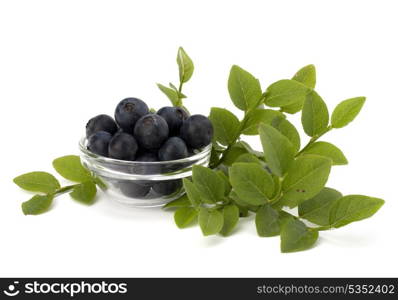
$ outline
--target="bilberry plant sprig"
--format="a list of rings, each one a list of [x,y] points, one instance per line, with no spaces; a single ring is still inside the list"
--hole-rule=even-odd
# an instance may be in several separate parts
[[[22,210],[25,215],[35,215],[43,213],[50,209],[55,197],[67,193],[75,200],[81,203],[89,205],[94,203],[97,192],[97,185],[104,187],[104,185],[100,179],[94,176],[86,169],[82,165],[78,156],[73,155],[69,155],[58,158],[53,161],[53,167],[63,178],[75,183],[62,187],[57,179],[50,173],[40,171],[27,173],[14,178],[14,183],[24,190],[37,193],[29,200],[22,203]]]
[[[177,106],[182,107],[183,105],[183,99],[187,97],[182,93],[184,83],[188,82],[192,76],[194,69],[194,65],[191,59],[182,47],[179,47],[177,55],[177,62],[179,70],[179,82],[178,89],[173,83],[169,83],[169,87],[158,83],[157,85],[160,90],[168,97],[173,106]]]
[[[237,66],[231,68],[228,83],[228,91],[233,104],[244,113],[241,120],[226,108],[212,107],[209,117],[214,127],[213,147],[210,168],[194,166],[192,180],[184,179],[185,196],[166,205],[165,208],[176,208],[174,219],[179,228],[188,227],[197,220],[204,236],[216,234],[229,235],[237,225],[240,217],[245,217],[251,212],[255,213],[255,223],[258,235],[264,237],[280,235],[282,252],[302,251],[311,248],[317,240],[320,231],[341,227],[372,216],[385,202],[381,199],[357,194],[344,196],[336,190],[325,186],[333,165],[346,165],[348,162],[344,154],[337,146],[319,139],[332,130],[344,127],[356,118],[365,102],[365,97],[356,97],[342,101],[333,111],[330,118],[326,103],[315,90],[316,73],[314,65],[308,65],[299,70],[291,79],[285,79],[272,83],[263,93],[258,79],[245,70]],[[301,112],[302,129],[309,139],[306,145],[302,148],[299,132],[292,123],[288,121],[287,115]],[[259,135],[262,146],[262,152],[256,151],[240,138],[244,135]],[[298,215],[291,214],[285,208],[298,208]]]

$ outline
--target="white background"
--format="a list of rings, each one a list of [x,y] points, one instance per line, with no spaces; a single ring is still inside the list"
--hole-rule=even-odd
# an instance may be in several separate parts
[[[396,1],[149,1],[1,1],[0,3],[0,103],[1,121],[0,276],[398,276],[397,205],[397,91],[398,49],[396,31],[398,24]],[[40,216],[23,216],[19,205],[30,197],[11,182],[12,178],[28,171],[38,170],[51,171],[51,161],[58,156],[77,153],[77,141],[83,133],[86,121],[94,115],[102,113],[112,114],[116,104],[125,97],[137,96],[157,108],[168,104],[167,99],[156,89],[155,82],[177,82],[176,50],[182,44],[195,63],[195,74],[185,88],[187,96],[186,105],[195,113],[208,114],[210,106],[226,107],[237,113],[230,102],[226,86],[230,65],[237,64],[259,77],[263,87],[277,80],[290,77],[302,66],[311,63],[317,65],[318,79],[317,90],[327,102],[330,110],[340,101],[353,96],[367,96],[367,101],[359,117],[347,127],[330,133],[326,138],[343,149],[350,162],[349,166],[334,168],[328,185],[348,194],[358,193],[384,198],[387,204],[373,218],[330,232],[322,232],[316,247],[306,252],[283,254],[279,253],[279,238],[258,238],[252,220],[243,219],[234,235],[228,238],[202,236],[198,227],[180,230],[173,224],[173,214],[159,209],[146,210],[123,207],[101,196],[93,207],[86,207],[71,200],[67,195],[57,198],[52,211]],[[298,124],[299,114],[292,119]]]

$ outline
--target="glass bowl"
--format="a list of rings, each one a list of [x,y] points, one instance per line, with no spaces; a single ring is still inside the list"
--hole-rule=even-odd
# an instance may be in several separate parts
[[[192,175],[192,167],[195,165],[208,166],[210,158],[211,148],[211,144],[198,151],[189,157],[182,159],[170,161],[152,162],[126,161],[108,158],[95,154],[87,149],[87,140],[84,136],[79,142],[80,156],[83,165],[91,171],[96,176],[102,180],[104,184],[103,190],[109,197],[121,203],[139,207],[152,207],[161,206],[169,202],[178,198],[184,194],[182,186],[182,179]]]

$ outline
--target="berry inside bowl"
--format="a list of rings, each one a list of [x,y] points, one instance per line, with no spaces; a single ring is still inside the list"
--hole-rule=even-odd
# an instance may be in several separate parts
[[[210,144],[201,149],[196,151],[193,155],[186,158],[176,160],[166,161],[145,162],[139,161],[128,161],[109,158],[96,154],[87,149],[87,140],[84,136],[79,143],[81,161],[86,168],[103,181],[104,185],[103,190],[109,197],[121,203],[139,207],[154,207],[163,205],[182,196],[184,192],[182,185],[182,179],[192,175],[192,167],[195,165],[208,166],[210,158],[211,148]]]

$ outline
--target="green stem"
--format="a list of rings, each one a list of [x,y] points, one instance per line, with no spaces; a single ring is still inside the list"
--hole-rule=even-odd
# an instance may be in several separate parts
[[[305,147],[300,150],[296,155],[295,157],[297,157],[299,156],[313,144],[320,138],[325,134],[331,130],[332,130],[332,127],[330,126],[328,126],[326,130],[324,132],[313,137],[312,137]]]
[[[271,205],[276,203],[282,198],[282,194],[279,194],[278,196],[274,198],[269,200],[268,203]]]
[[[236,144],[240,136],[242,130],[244,126],[246,121],[245,119],[246,115],[245,116],[241,123],[239,127],[237,136],[235,138],[234,136],[233,142],[229,145],[228,146],[222,153],[222,155],[220,159],[217,164],[212,167],[215,168],[224,162],[226,156],[234,145]]]
[[[78,185],[80,184],[74,184],[76,185],[71,185],[63,187],[55,191],[53,195],[54,195],[54,197],[64,194],[71,191],[74,188]]]
[[[234,138],[232,143],[228,145],[228,147],[224,150],[220,159],[216,165],[210,167],[215,168],[217,167],[224,162],[226,156],[234,145],[235,145],[240,137],[241,133],[241,132],[245,126],[247,121],[247,118],[251,110],[247,110],[249,111],[245,111],[244,117],[240,123],[237,133],[237,134]],[[257,104],[253,107],[257,108],[263,101],[265,99],[262,97],[261,97]]]
[[[282,188],[282,178],[278,178],[279,182],[278,187],[278,189],[276,193],[275,197],[274,197],[267,202],[271,205],[272,205],[278,202],[282,199],[283,195]]]
[[[331,230],[331,226],[322,226],[318,227],[314,227],[310,228],[310,230],[315,231],[324,231]]]
[[[180,94],[182,91],[183,83],[181,80],[180,83],[178,90]]]
[[[182,99],[180,96],[180,93],[182,93],[183,83],[181,80],[179,85],[178,92],[178,97],[179,101],[178,99],[178,104],[177,106],[181,107],[183,106]]]

